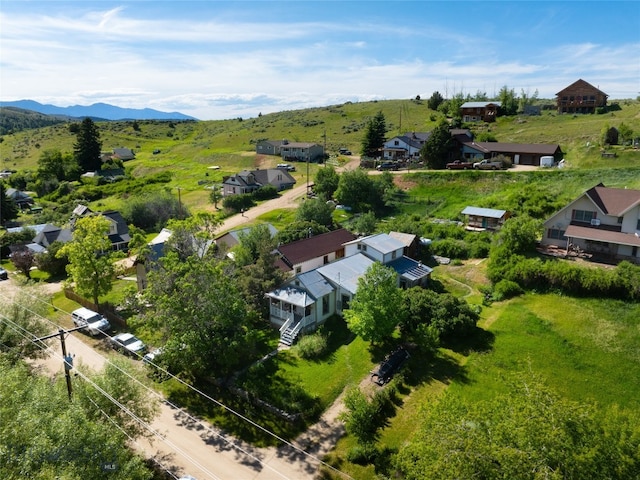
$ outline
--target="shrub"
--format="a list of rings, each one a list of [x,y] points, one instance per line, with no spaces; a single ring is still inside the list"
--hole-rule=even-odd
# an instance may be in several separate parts
[[[253,192],[253,197],[258,201],[267,200],[275,198],[278,196],[278,192],[275,186],[271,185],[266,185]]]
[[[321,357],[326,352],[328,344],[326,336],[318,332],[313,334],[301,337],[296,346],[298,354],[301,358],[308,359],[312,359]]]
[[[252,194],[240,194],[238,195],[234,195],[228,196],[223,199],[223,208],[237,213],[244,209],[247,209],[255,205]]]
[[[495,285],[493,294],[493,298],[497,301],[505,300],[523,294],[523,289],[517,283],[510,280],[503,279]]]
[[[374,463],[378,455],[378,451],[376,447],[373,443],[367,443],[352,448],[348,451],[346,457],[349,462],[360,465],[368,465]]]
[[[465,242],[461,240],[446,238],[446,239],[433,241],[431,245],[431,250],[434,254],[451,258],[466,259],[469,255],[468,248]]]

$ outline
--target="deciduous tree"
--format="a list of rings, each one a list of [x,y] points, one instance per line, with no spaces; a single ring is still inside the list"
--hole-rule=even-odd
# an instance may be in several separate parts
[[[322,199],[326,201],[333,199],[333,196],[338,187],[339,180],[339,176],[335,169],[330,165],[325,165],[325,167],[319,169],[314,179],[314,192]]]
[[[72,279],[75,283],[75,287],[79,294],[89,296],[95,304],[99,304],[99,297],[109,292],[112,287],[112,280],[115,270],[113,262],[115,258],[111,251],[111,243],[108,237],[110,221],[102,216],[96,215],[77,219],[74,228],[72,241],[64,245],[57,253],[58,258],[65,256],[70,260],[66,268]]]
[[[350,303],[350,307],[342,312],[350,330],[365,340],[375,343],[379,343],[390,338],[397,326],[401,321],[404,314],[402,292],[397,285],[397,275],[394,270],[380,263],[376,262],[371,265],[363,276],[358,281],[357,293]]]
[[[238,289],[236,279],[226,264],[211,256],[200,257],[192,256],[183,261],[174,252],[170,252],[159,260],[159,268],[149,272],[148,287],[145,291],[145,299],[151,307],[144,315],[144,322],[159,332],[166,341],[163,358],[173,370],[194,378],[217,378],[227,376],[252,359],[256,338],[255,329],[251,328],[252,318],[249,314],[246,302]]]
[[[296,221],[309,222],[313,222],[331,229],[333,225],[333,216],[334,206],[331,204],[327,204],[324,200],[318,199],[306,199],[298,208],[296,212]]]

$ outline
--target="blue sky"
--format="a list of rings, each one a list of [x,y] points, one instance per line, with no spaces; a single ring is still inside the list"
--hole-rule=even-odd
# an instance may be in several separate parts
[[[640,1],[410,1],[142,1],[42,1],[2,0],[0,7],[0,101],[27,99],[63,106],[104,102],[124,107],[179,111],[200,119],[247,118],[271,112],[377,99],[428,98],[435,90],[449,98],[455,93],[473,94],[480,91],[492,96],[503,86],[552,99],[559,90],[581,78],[609,94],[611,99],[636,98],[640,93]]]

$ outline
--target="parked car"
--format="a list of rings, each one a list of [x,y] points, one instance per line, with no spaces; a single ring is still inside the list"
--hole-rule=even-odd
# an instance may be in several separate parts
[[[456,160],[456,161],[449,163],[446,164],[446,169],[461,169],[465,170],[473,168],[473,163],[471,162],[464,162],[460,160]]]
[[[500,161],[491,161],[486,159],[482,160],[482,161],[474,163],[473,166],[474,169],[494,170],[498,170],[503,168],[503,163]]]
[[[344,155],[352,155],[352,152],[349,150],[345,148],[340,148],[339,150],[339,154]]]
[[[283,169],[292,172],[296,170],[296,167],[290,164],[284,163],[280,163],[282,164],[278,164],[277,167],[279,169]]]
[[[142,355],[146,349],[146,345],[131,333],[122,333],[111,337],[112,347],[122,353],[136,357]]]
[[[77,327],[85,327],[83,330],[94,336],[107,331],[111,328],[111,326],[107,319],[98,313],[84,307],[82,307],[73,311],[71,316],[74,324]]]
[[[0,280],[7,280],[8,278],[8,272],[4,268],[0,267]]]
[[[378,171],[393,170],[398,170],[398,165],[394,162],[384,162],[382,163],[376,167]]]
[[[144,363],[151,364],[149,363],[154,363],[157,358],[157,357],[161,355],[163,351],[163,347],[158,347],[160,348],[155,349],[150,352],[145,354],[142,359]]]
[[[403,348],[399,348],[393,352],[382,362],[377,370],[372,373],[372,380],[376,383],[381,386],[390,381],[393,376],[410,356],[407,350]]]

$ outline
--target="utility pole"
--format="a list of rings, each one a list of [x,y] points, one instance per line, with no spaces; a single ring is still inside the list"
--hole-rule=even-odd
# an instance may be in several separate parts
[[[71,402],[72,398],[72,387],[71,382],[70,371],[73,367],[73,358],[67,354],[66,347],[65,338],[65,334],[85,328],[87,326],[81,326],[66,330],[60,328],[58,332],[43,337],[37,338],[32,341],[37,342],[46,340],[54,337],[59,336],[61,343],[66,382],[69,399]]]

